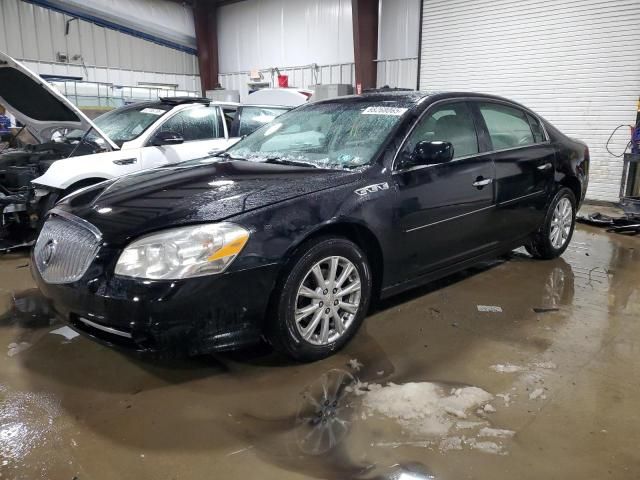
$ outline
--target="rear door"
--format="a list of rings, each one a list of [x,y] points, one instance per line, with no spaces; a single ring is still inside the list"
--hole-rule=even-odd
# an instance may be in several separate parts
[[[445,163],[415,167],[394,172],[393,177],[397,194],[394,207],[394,216],[399,237],[397,255],[402,258],[403,269],[407,264],[410,271],[396,272],[399,278],[408,274],[415,276],[477,255],[491,247],[492,239],[490,220],[494,201],[494,167],[490,156],[480,152],[474,117],[466,101],[451,101],[432,106],[417,123],[398,155],[410,155],[418,141],[444,141],[452,143],[454,148],[454,159]]]
[[[146,146],[142,148],[142,165],[143,169],[153,168],[173,163],[210,156],[223,150],[227,147],[228,143],[222,121],[219,108],[214,105],[196,105],[179,111],[170,117],[151,134]],[[160,132],[172,132],[181,135],[184,140],[183,144],[156,146],[151,145],[154,135]]]
[[[490,152],[495,165],[496,173],[496,204],[495,219],[497,240],[507,242],[521,238],[536,230],[543,220],[545,213],[548,199],[553,187],[555,164],[555,151],[549,142],[539,120],[529,113],[511,104],[488,101],[471,101],[477,116],[477,122],[483,130],[481,149]]]

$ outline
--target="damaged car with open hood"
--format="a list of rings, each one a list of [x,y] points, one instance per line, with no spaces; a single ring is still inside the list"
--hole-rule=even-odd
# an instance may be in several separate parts
[[[8,109],[22,125],[10,143],[15,144],[0,151],[0,251],[32,243],[45,214],[58,200],[79,189],[121,176],[151,168],[212,155],[225,149],[240,139],[234,134],[233,123],[220,105],[206,98],[186,97],[166,97],[156,101],[133,103],[108,112],[92,120],[44,80],[20,63],[0,51],[0,103]],[[263,124],[289,108],[269,109],[269,115],[261,117]],[[16,145],[27,134],[33,141],[25,145]],[[256,129],[261,123],[254,121],[250,128]]]

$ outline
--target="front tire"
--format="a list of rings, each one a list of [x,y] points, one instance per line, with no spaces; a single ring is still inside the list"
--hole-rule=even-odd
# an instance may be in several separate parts
[[[571,190],[567,188],[561,188],[556,194],[551,202],[543,223],[539,230],[533,235],[530,241],[525,247],[529,254],[538,259],[551,259],[559,257],[565,251],[569,244],[572,237],[575,226],[576,206],[576,200],[575,196]]]
[[[327,357],[344,346],[356,332],[365,317],[369,307],[372,288],[371,272],[366,256],[358,246],[345,238],[335,237],[324,237],[313,241],[300,248],[290,264],[280,285],[275,292],[267,338],[276,350],[298,361],[314,361]]]

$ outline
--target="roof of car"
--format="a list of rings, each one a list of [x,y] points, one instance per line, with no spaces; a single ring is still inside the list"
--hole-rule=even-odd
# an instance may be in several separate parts
[[[377,89],[375,90],[367,90],[361,94],[342,96],[332,98],[323,100],[312,101],[313,104],[318,104],[340,102],[350,103],[369,102],[395,102],[407,106],[418,103],[422,99],[432,95],[432,93],[411,90],[391,89]]]
[[[377,89],[366,90],[361,94],[337,97],[329,99],[312,102],[316,104],[339,102],[355,103],[362,102],[394,102],[399,106],[409,107],[417,104],[428,97],[434,101],[439,100],[461,98],[472,98],[492,100],[509,103],[529,111],[532,111],[516,101],[496,95],[473,92],[447,91],[419,91],[404,89],[381,88]]]

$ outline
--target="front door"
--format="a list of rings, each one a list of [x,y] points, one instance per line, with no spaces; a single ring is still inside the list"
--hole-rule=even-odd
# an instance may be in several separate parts
[[[433,105],[418,122],[399,154],[399,158],[410,154],[419,141],[441,141],[450,142],[454,149],[453,159],[444,163],[420,166],[394,172],[393,177],[397,194],[394,207],[394,217],[398,234],[398,253],[411,271],[403,275],[416,276],[477,255],[490,248],[493,243],[490,221],[494,200],[494,167],[491,157],[480,153],[474,118],[468,104],[464,100]],[[400,278],[403,272],[396,272]]]
[[[148,169],[183,161],[207,157],[226,149],[228,144],[219,114],[218,106],[195,105],[178,112],[170,117],[152,133],[151,140],[156,133],[163,132],[169,132],[176,133],[182,136],[184,140],[183,144],[158,146],[148,145],[142,148],[142,169]]]
[[[486,133],[487,143],[486,150],[491,151],[496,170],[496,204],[495,219],[496,231],[500,236],[499,240],[508,243],[524,237],[537,229],[543,221],[554,182],[555,162],[555,151],[546,138],[545,133],[538,119],[527,112],[514,106],[495,102],[471,102],[472,108],[476,108],[478,122]]]

